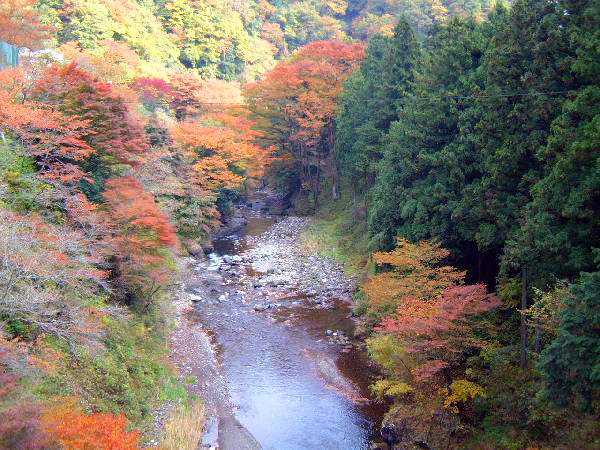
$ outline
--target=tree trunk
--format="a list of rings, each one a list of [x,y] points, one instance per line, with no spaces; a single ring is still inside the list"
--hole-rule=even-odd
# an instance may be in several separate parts
[[[334,176],[333,179],[333,185],[331,189],[331,195],[335,201],[340,199],[340,193],[338,189],[338,181],[336,176]]]
[[[525,310],[527,309],[527,271],[526,267],[522,267],[522,278],[521,313],[521,327],[520,331],[521,337],[521,344],[520,365],[522,369],[527,369],[528,365],[528,329],[527,322],[525,314]]]
[[[369,192],[368,190],[365,194],[364,201],[365,215],[365,223],[368,229],[369,208]]]
[[[304,188],[304,184],[307,179],[306,172],[306,167],[304,151],[304,144],[300,142],[300,183],[301,187],[300,190],[302,191]]]
[[[536,318],[535,323],[535,346],[534,344],[535,353],[538,354],[541,352],[541,329],[540,322],[539,318]]]
[[[329,154],[330,166],[332,178],[332,196],[334,200],[339,200],[340,196],[339,187],[339,173],[337,161],[337,156],[335,150],[335,124],[332,124],[329,128],[329,134],[328,138]]]
[[[317,159],[317,168],[316,172],[315,189],[314,196],[315,210],[316,212],[319,208],[320,184],[321,172],[321,160],[320,153]]]

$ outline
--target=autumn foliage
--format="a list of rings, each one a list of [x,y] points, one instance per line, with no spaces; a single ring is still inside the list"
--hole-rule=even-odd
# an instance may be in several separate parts
[[[155,246],[164,246],[171,247],[175,245],[176,241],[174,230],[166,215],[160,211],[151,194],[145,192],[141,183],[132,177],[122,177],[109,180],[106,185],[107,189],[103,194],[110,209],[110,213],[115,225],[123,229],[124,233],[133,239],[133,244],[140,248],[151,248]]]
[[[182,155],[194,170],[189,179],[202,191],[215,193],[222,189],[239,189],[242,183],[260,177],[269,162],[269,151],[264,149],[255,142],[263,135],[254,129],[256,124],[249,119],[240,88],[239,83],[226,82],[218,80],[203,80],[191,74],[178,74],[170,77],[168,87],[154,80],[140,80],[143,92],[148,93],[155,98],[170,102],[178,120],[171,128],[171,134],[182,150]]]
[[[139,448],[139,431],[127,431],[127,420],[123,414],[117,415],[99,413],[85,414],[79,410],[76,405],[69,401],[48,410],[42,415],[42,424],[48,435],[55,439],[65,448],[76,450],[109,449],[135,450]]]
[[[216,223],[219,214],[215,207],[217,187],[210,184],[186,156],[189,150],[173,140],[167,123],[174,118],[172,89],[166,80],[144,79],[129,86],[112,82],[127,79],[126,48],[105,43],[113,56],[100,65],[97,56],[75,47],[68,56],[80,63],[50,64],[0,71],[0,287],[0,341],[6,332],[11,338],[28,340],[26,366],[21,358],[9,358],[0,350],[0,445],[15,448],[139,448],[138,432],[128,432],[125,415],[84,414],[77,404],[124,412],[139,427],[160,394],[166,374],[170,373],[162,362],[164,323],[168,320],[162,307],[176,271],[173,254],[178,244],[177,232],[199,229],[206,235],[206,222]],[[68,385],[77,397],[71,406],[46,410],[44,405],[16,407],[7,403],[14,396],[25,398],[29,387],[19,381],[39,379]],[[226,135],[241,146],[250,145],[251,131],[242,139],[245,122],[232,119],[227,122],[238,127]],[[230,127],[215,119],[205,127]],[[151,103],[159,104],[162,116],[154,114]],[[249,161],[245,159],[234,159],[240,168]],[[218,142],[230,151],[235,151],[229,142]],[[176,186],[166,186],[162,172]],[[43,358],[31,358],[38,351]],[[211,185],[203,191],[196,186]]]
[[[396,249],[390,252],[378,252],[372,256],[377,265],[392,268],[376,275],[365,284],[364,289],[374,313],[383,316],[378,331],[396,335],[407,352],[415,354],[417,364],[413,372],[420,381],[428,380],[443,370],[451,367],[460,359],[463,352],[469,349],[481,347],[484,342],[476,338],[475,323],[469,320],[500,305],[495,296],[489,295],[483,285],[462,285],[465,274],[448,265],[443,265],[443,261],[449,256],[449,252],[441,247],[439,243],[425,241],[417,244],[399,238]]]
[[[377,318],[376,336],[368,342],[373,357],[386,369],[386,377],[374,384],[373,391],[378,395],[392,397],[397,400],[396,413],[399,419],[410,425],[410,432],[417,436],[425,435],[432,429],[442,434],[452,423],[454,413],[466,414],[475,398],[485,396],[485,391],[480,385],[464,376],[465,357],[484,348],[487,342],[484,338],[490,329],[489,323],[482,319],[481,315],[499,306],[499,301],[494,295],[488,294],[485,285],[464,285],[465,273],[444,264],[450,253],[438,243],[425,241],[416,244],[400,238],[394,251],[374,253],[373,260],[382,270],[368,280],[364,287],[373,316]]]
[[[450,253],[437,242],[426,241],[414,243],[399,238],[394,251],[373,253],[373,259],[381,271],[370,278],[363,288],[369,302],[370,313],[376,320],[376,335],[367,342],[373,358],[385,369],[386,377],[376,382],[371,389],[378,396],[395,398],[396,402],[394,409],[395,419],[407,424],[407,435],[414,439],[421,439],[433,430],[443,436],[456,420],[456,413],[468,415],[474,398],[486,396],[484,388],[468,378],[464,371],[466,357],[484,349],[491,325],[480,316],[499,306],[500,301],[481,284],[464,285],[465,273],[449,265],[444,264]]]
[[[102,254],[96,246],[95,239],[99,236],[91,235],[87,236],[79,229],[45,222],[41,216],[34,214],[22,216],[0,208],[0,253],[0,283],[3,288],[3,295],[0,299],[0,315],[18,320],[32,327],[35,331],[34,335],[41,333],[52,335],[69,342],[74,342],[87,335],[97,332],[97,325],[92,318],[86,317],[86,310],[79,304],[79,296],[93,295],[104,290],[108,273],[99,267],[103,261]]]
[[[150,304],[154,295],[169,282],[171,271],[165,263],[169,253],[164,250],[175,247],[177,240],[175,231],[167,216],[159,208],[151,194],[145,191],[141,183],[132,177],[121,177],[109,180],[106,185],[106,190],[103,194],[107,204],[107,217],[113,225],[116,232],[115,241],[119,263],[118,268],[122,275],[122,279],[134,289],[144,293],[138,297],[146,305]]]
[[[24,94],[23,89],[27,87],[26,75],[22,70],[15,69],[0,71],[0,128],[12,133],[25,145],[29,146],[32,155],[38,159],[42,174],[50,179],[69,183],[85,177],[78,164],[96,152],[84,139],[89,132],[89,122],[81,118],[68,119],[62,112],[50,108],[46,103],[35,100],[18,101],[19,97]]]
[[[237,188],[245,179],[241,174],[259,176],[262,163],[266,162],[265,153],[262,149],[253,143],[254,134],[246,125],[243,120],[231,115],[221,114],[208,116],[207,120],[218,126],[209,126],[196,122],[185,122],[176,124],[172,131],[174,138],[182,147],[186,151],[186,155],[194,162],[194,169],[197,174],[197,180],[199,185],[206,189],[213,190],[223,187],[230,188]]]
[[[42,45],[43,41],[49,38],[51,29],[41,22],[40,14],[35,8],[37,4],[37,0],[3,0],[0,4],[0,40],[22,47],[26,47],[36,49]]]
[[[481,285],[449,286],[438,299],[430,304],[425,304],[413,297],[405,297],[395,316],[385,318],[380,326],[381,331],[399,336],[407,351],[418,355],[417,359],[426,359],[414,371],[418,380],[425,381],[444,369],[455,367],[461,360],[463,352],[483,347],[486,341],[477,338],[476,323],[469,320],[478,315],[489,311],[500,305],[496,297],[487,293],[485,286]]]
[[[131,81],[137,76],[142,76],[142,61],[138,54],[124,42],[117,42],[112,40],[104,39],[98,42],[100,47],[99,52],[90,52],[89,50],[82,48],[80,42],[72,41],[61,45],[58,50],[66,60],[103,81],[112,83],[115,85],[123,85]]]
[[[173,74],[168,78],[170,88],[168,98],[178,120],[184,120],[190,117],[195,118],[207,112],[213,112],[218,111],[232,107],[241,106],[245,103],[241,93],[239,83],[220,80],[204,80],[198,76],[191,73],[184,73],[182,74]]]
[[[26,448],[31,449],[50,448],[51,441],[40,427],[41,406],[34,400],[24,401],[19,398],[20,390],[23,380],[23,376],[10,368],[29,369],[31,360],[29,353],[31,345],[17,340],[7,340],[0,336],[0,402],[5,401],[9,404],[0,408],[0,448]]]
[[[300,164],[299,180],[302,188],[307,191],[312,191],[317,199],[320,191],[321,171],[329,172],[336,185],[337,175],[333,162],[334,121],[339,105],[339,100],[345,81],[356,68],[364,56],[365,46],[361,43],[348,43],[334,40],[313,42],[299,49],[288,61],[280,63],[259,82],[249,85],[246,89],[251,108],[259,120],[259,125],[267,130],[271,143],[278,147],[278,156],[284,158],[291,157]]]
[[[348,43],[336,41],[318,41],[301,48],[286,62],[278,64],[275,69],[267,74],[265,79],[248,87],[247,91],[257,113],[268,117],[272,114],[281,114],[290,125],[289,133],[292,139],[304,142],[307,146],[313,146],[318,142],[321,130],[332,122],[337,111],[339,97],[342,91],[344,81],[356,68],[364,56],[364,45],[360,43]]]
[[[370,300],[370,304],[374,311],[386,313],[395,310],[400,306],[410,314],[410,306],[406,304],[405,299],[412,298],[419,302],[417,307],[422,309],[432,305],[445,289],[464,280],[465,273],[459,271],[450,265],[443,265],[443,261],[449,256],[449,252],[438,243],[425,241],[415,245],[404,239],[398,239],[396,247],[392,252],[378,252],[373,254],[373,261],[380,266],[390,266],[393,270],[383,272],[373,277],[364,285],[364,289]]]
[[[74,64],[70,64],[63,67],[56,65],[50,68],[36,84],[33,94],[39,101],[53,106],[69,117],[75,117],[88,123],[85,138],[86,142],[97,151],[109,156],[117,162],[131,164],[137,164],[149,149],[149,144],[140,120],[134,114],[131,103],[132,96],[128,96],[127,90],[118,91],[110,84],[97,79]]]

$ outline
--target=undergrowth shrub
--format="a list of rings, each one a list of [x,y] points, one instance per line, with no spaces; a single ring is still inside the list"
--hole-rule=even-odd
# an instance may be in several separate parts
[[[71,401],[62,401],[61,404],[47,409],[42,416],[42,425],[47,434],[55,438],[62,448],[77,450],[106,449],[133,450],[139,449],[139,431],[127,431],[127,420],[123,414],[117,415],[98,413],[86,415],[78,406],[76,400]]]
[[[166,355],[166,347],[161,334],[154,335],[152,330],[140,321],[105,320],[106,335],[100,348],[78,347],[67,359],[67,363],[48,378],[39,389],[39,393],[45,397],[75,395],[81,398],[84,405],[93,411],[117,414],[124,411],[135,426],[143,426],[148,418],[152,408],[158,402],[167,398],[178,398],[185,394],[183,390],[174,388],[177,382],[163,360]]]

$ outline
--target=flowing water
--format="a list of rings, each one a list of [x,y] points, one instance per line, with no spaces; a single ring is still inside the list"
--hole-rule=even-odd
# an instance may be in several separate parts
[[[266,449],[368,449],[369,438],[374,435],[382,414],[382,407],[368,400],[368,384],[373,380],[364,351],[332,343],[326,337],[327,330],[338,330],[351,337],[354,326],[347,303],[333,299],[334,309],[315,309],[308,304],[305,296],[293,291],[279,302],[279,307],[274,311],[256,312],[252,306],[258,297],[265,299],[267,287],[248,292],[243,289],[242,278],[261,275],[247,268],[243,275],[222,273],[218,289],[213,289],[212,296],[222,300],[202,303],[198,308],[199,319],[204,328],[209,330],[217,348],[220,367],[234,412],[235,419]],[[260,235],[274,223],[274,218],[250,217],[245,231],[241,234],[215,240],[208,270],[217,273],[223,260],[241,253],[252,245],[252,237]],[[222,448],[251,448],[228,442],[226,427],[223,422],[219,431],[219,442]]]

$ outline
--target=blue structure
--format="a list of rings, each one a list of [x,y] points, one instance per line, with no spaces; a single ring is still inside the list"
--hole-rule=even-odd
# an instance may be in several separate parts
[[[0,70],[10,67],[17,67],[19,64],[19,49],[17,46],[0,41]]]

